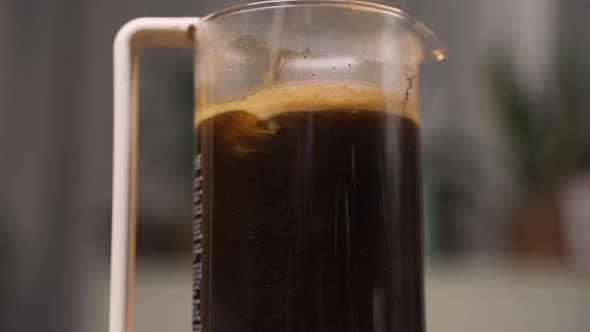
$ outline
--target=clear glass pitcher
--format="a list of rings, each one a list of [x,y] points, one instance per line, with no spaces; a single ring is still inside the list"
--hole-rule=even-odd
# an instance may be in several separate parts
[[[133,284],[135,265],[135,224],[137,149],[137,67],[140,50],[147,47],[195,47],[194,257],[193,331],[214,332],[424,332],[419,136],[418,79],[419,66],[425,59],[442,60],[446,54],[443,46],[430,30],[400,10],[371,3],[351,1],[269,1],[225,9],[202,18],[140,18],[122,28],[115,41],[115,125],[110,332],[132,331]]]

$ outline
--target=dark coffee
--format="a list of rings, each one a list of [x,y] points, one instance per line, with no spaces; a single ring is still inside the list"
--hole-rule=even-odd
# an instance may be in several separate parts
[[[249,98],[247,104],[230,104],[198,119],[196,144],[197,158],[196,198],[197,214],[195,261],[197,265],[195,301],[195,330],[215,332],[423,332],[424,328],[418,122],[403,102],[391,103],[375,90],[357,90],[347,87],[311,87],[303,88],[280,88],[261,99]],[[362,94],[372,100],[366,101],[355,94]]]

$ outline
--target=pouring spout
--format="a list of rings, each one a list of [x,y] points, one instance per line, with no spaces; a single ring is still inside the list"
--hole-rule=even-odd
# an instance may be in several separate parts
[[[404,31],[412,35],[414,42],[418,47],[417,52],[421,53],[419,57],[421,61],[443,61],[447,56],[447,48],[435,33],[428,27],[411,15],[398,8],[362,1],[348,0],[347,2],[350,6],[364,10],[376,11],[391,16],[396,17],[395,23],[399,24],[397,32]]]
[[[446,47],[436,34],[429,28],[425,25],[419,21],[409,16],[409,20],[408,22],[412,25],[412,29],[420,42],[422,48],[423,58],[424,61],[440,61],[444,60],[447,56],[448,52]]]

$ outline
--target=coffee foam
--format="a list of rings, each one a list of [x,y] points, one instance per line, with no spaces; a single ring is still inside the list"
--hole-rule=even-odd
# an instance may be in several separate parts
[[[215,105],[196,111],[195,126],[207,119],[226,112],[237,111],[244,111],[255,115],[258,119],[266,120],[282,113],[291,112],[349,110],[376,111],[395,113],[405,117],[419,124],[419,115],[414,103],[396,94],[385,92],[381,89],[365,86],[340,82],[332,83],[293,83],[268,87],[261,89],[242,100]]]

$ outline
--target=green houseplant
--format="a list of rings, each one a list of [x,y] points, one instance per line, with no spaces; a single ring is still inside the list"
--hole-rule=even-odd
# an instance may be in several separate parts
[[[566,47],[560,47],[553,66],[553,79],[543,83],[541,91],[534,92],[521,80],[512,58],[506,48],[499,48],[491,53],[484,72],[487,88],[492,101],[490,118],[496,122],[492,126],[502,147],[498,152],[464,128],[437,128],[424,152],[426,219],[430,233],[428,237],[430,250],[445,253],[469,251],[467,229],[480,221],[495,223],[497,227],[486,233],[486,237],[498,236],[500,250],[507,250],[513,254],[562,256],[567,255],[560,205],[562,189],[590,168],[590,100],[586,91],[590,84],[590,73],[583,60],[576,52]],[[511,196],[494,190],[494,182],[500,177],[510,184]],[[496,179],[489,175],[489,167],[496,168]]]

